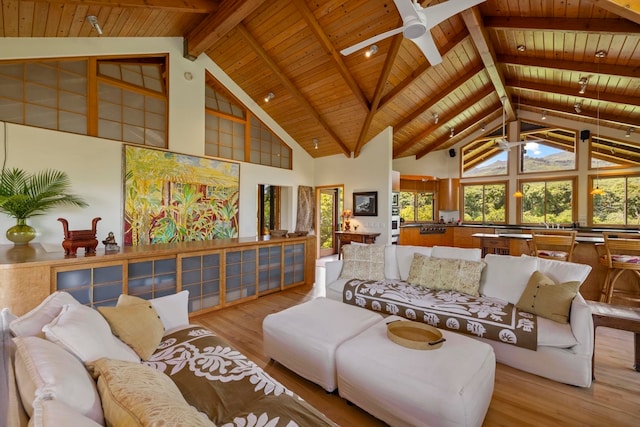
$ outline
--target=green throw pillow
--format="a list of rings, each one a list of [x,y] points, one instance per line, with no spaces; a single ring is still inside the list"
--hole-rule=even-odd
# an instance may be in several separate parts
[[[579,281],[574,281],[557,284],[550,278],[538,271],[535,271],[530,278],[527,285],[516,306],[518,308],[524,311],[561,323],[568,323],[569,313],[572,302],[578,291],[581,284]]]

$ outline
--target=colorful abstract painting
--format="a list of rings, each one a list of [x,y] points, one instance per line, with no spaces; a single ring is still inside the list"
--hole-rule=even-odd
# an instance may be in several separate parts
[[[125,173],[124,204],[124,245],[135,245],[217,239],[238,237],[239,187],[239,164],[235,163],[133,146],[124,146]]]

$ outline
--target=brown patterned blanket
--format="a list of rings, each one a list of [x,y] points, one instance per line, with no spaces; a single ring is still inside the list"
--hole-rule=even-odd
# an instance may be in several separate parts
[[[489,297],[477,297],[453,291],[437,291],[421,286],[415,286],[403,281],[393,280],[382,281],[351,279],[345,285],[343,291],[343,301],[348,304],[359,306],[375,311],[391,314],[426,323],[436,327],[498,341],[537,351],[537,319],[535,315],[519,310],[513,304]]]
[[[169,375],[179,388],[188,403],[207,415],[216,425],[225,427],[248,426],[284,426],[288,427],[301,426],[337,426],[325,416],[271,377],[261,368],[208,329],[194,325],[165,336],[162,342],[152,357],[144,363]]]

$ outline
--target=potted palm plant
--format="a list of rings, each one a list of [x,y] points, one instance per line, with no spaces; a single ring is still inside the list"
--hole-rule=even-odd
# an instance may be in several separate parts
[[[22,169],[14,168],[12,169],[2,169],[0,176],[0,211],[16,219],[17,223],[6,231],[6,237],[16,245],[25,245],[35,237],[36,233],[35,229],[26,223],[27,218],[42,214],[58,205],[72,205],[81,207],[88,206],[86,202],[78,196],[68,192],[71,184],[66,172],[48,169],[35,174],[31,174]]]

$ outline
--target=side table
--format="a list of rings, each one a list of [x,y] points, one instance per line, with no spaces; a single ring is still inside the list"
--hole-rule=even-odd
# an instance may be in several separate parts
[[[342,246],[354,242],[370,244],[374,244],[376,239],[381,233],[366,232],[344,231],[335,231],[335,234],[338,245],[338,259],[341,259]]]
[[[592,357],[592,378],[595,379],[594,371],[595,353],[595,331],[598,326],[603,326],[633,332],[634,334],[634,369],[640,373],[640,308],[621,306],[614,306],[604,303],[592,301],[586,301],[592,312],[594,327],[594,353]]]

